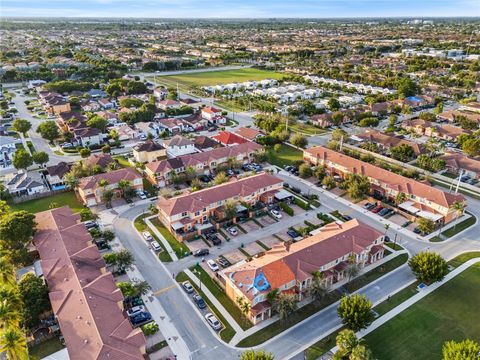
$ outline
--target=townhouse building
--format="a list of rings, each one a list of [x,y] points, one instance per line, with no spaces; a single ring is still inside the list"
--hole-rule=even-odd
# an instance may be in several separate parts
[[[209,151],[200,152],[192,154],[180,156],[175,158],[161,160],[148,163],[145,168],[145,174],[150,182],[160,187],[164,187],[172,183],[172,178],[176,175],[183,173],[190,167],[193,168],[198,175],[204,174],[208,175],[215,171],[218,166],[227,165],[229,162],[236,161],[241,164],[247,163],[253,161],[253,154],[257,151],[261,150],[262,146],[256,143],[250,142],[246,142],[235,146],[215,148]]]
[[[320,274],[322,281],[327,288],[346,279],[346,270],[350,263],[354,261],[362,268],[367,265],[372,264],[382,259],[384,255],[384,234],[357,220],[357,218],[344,223],[330,223],[319,229],[319,233],[294,243],[283,243],[276,245],[262,256],[254,259],[249,262],[242,262],[219,273],[220,279],[224,285],[226,293],[233,302],[238,305],[238,298],[242,299],[251,305],[247,316],[252,323],[256,324],[272,316],[272,308],[268,300],[268,293],[276,290],[280,293],[294,294],[298,301],[310,298],[310,289],[316,275]]]
[[[401,127],[406,130],[412,131],[418,135],[438,138],[449,141],[455,141],[458,136],[462,134],[471,134],[472,132],[468,130],[465,130],[460,127],[455,126],[447,124],[436,124],[425,120],[419,119],[414,119],[410,120],[406,120],[401,123]]]
[[[445,161],[446,167],[451,173],[459,174],[462,170],[462,174],[468,176],[473,179],[480,179],[480,159],[476,158],[471,158],[461,153],[447,153],[439,157]]]
[[[106,190],[112,190],[114,194],[114,198],[119,198],[123,195],[122,190],[119,186],[119,182],[122,180],[128,181],[133,188],[137,190],[143,190],[143,185],[142,176],[132,168],[124,168],[106,173],[105,173],[82,178],[75,190],[79,199],[87,206],[94,206],[102,204],[104,202],[103,195]],[[105,182],[106,186],[102,186]]]
[[[225,215],[222,207],[228,202],[234,202],[237,206],[237,213],[249,211],[242,203],[247,204],[253,207],[260,203],[267,204],[273,202],[274,196],[276,192],[283,188],[283,181],[267,173],[262,173],[242,179],[234,179],[229,182],[216,186],[191,193],[171,198],[160,197],[157,202],[157,207],[159,211],[158,218],[173,235],[180,241],[192,238],[197,235],[213,227],[219,227],[221,221],[225,219]]]
[[[430,219],[438,224],[447,223],[456,218],[456,211],[450,207],[455,202],[460,202],[466,205],[464,196],[457,194],[451,194],[422,182],[402,176],[366,162],[351,157],[329,149],[322,146],[317,146],[304,150],[303,156],[305,161],[313,165],[321,165],[325,166],[327,173],[332,176],[343,179],[348,174],[356,174],[366,176],[372,185],[371,192],[372,196],[384,198],[395,202],[398,194],[403,193],[407,200],[397,205],[399,209],[416,218],[421,217]]]
[[[354,136],[364,141],[374,143],[378,145],[383,150],[388,150],[394,147],[402,145],[406,145],[410,146],[413,150],[416,156],[417,156],[425,152],[424,146],[413,141],[396,136],[371,129],[369,129],[364,132]]]

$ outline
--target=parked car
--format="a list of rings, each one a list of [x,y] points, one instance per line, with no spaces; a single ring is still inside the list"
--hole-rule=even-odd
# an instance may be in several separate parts
[[[226,230],[233,236],[237,236],[238,235],[238,231],[236,227],[231,227]]]
[[[154,239],[150,233],[149,231],[146,231],[142,232],[142,235],[146,241],[153,241]]]
[[[282,217],[282,215],[279,210],[273,209],[271,211],[270,209],[270,214],[271,212],[272,216],[278,219],[281,219]]]
[[[223,267],[225,268],[231,265],[231,263],[227,260],[224,258],[218,258],[216,261]]]
[[[212,313],[207,313],[205,316],[205,318],[207,322],[213,329],[217,331],[221,329],[222,327],[221,323],[218,320]]]
[[[345,221],[349,221],[353,219],[351,216],[347,215],[342,215],[342,216]]]
[[[285,171],[290,172],[293,168],[293,167],[289,165],[285,165],[284,168]]]
[[[415,234],[421,234],[421,230],[417,227],[415,227],[413,231]]]
[[[207,306],[205,302],[201,296],[197,294],[196,293],[193,297],[193,299],[196,304],[200,309],[204,309]]]
[[[300,236],[300,234],[296,231],[293,229],[289,229],[287,232],[288,235],[294,239]]]
[[[376,207],[372,210],[370,210],[374,213],[377,213],[381,211],[383,208],[382,206],[378,206]]]
[[[87,230],[89,230],[95,228],[99,228],[99,224],[98,223],[94,221],[88,220],[89,221],[85,221],[84,224]]]
[[[209,254],[209,250],[204,248],[205,249],[199,249],[194,252],[194,256],[198,257],[207,255]]]
[[[389,209],[388,208],[385,208],[381,209],[378,213],[378,215],[383,217],[384,216],[388,214],[389,213]]]
[[[194,292],[194,288],[193,287],[189,281],[184,281],[182,284],[183,289],[189,294],[193,293]]]
[[[146,199],[147,199],[146,193],[143,191],[138,190],[136,193],[139,198],[143,200]]]
[[[215,272],[218,271],[219,271],[219,267],[215,262],[214,260],[210,259],[208,261],[207,259],[207,264],[210,269]]]
[[[139,306],[135,306],[128,310],[127,311],[127,316],[132,317],[133,317],[141,313],[146,311],[146,310],[145,306],[141,305]]]
[[[369,202],[365,204],[364,203],[363,208],[369,210],[374,208],[375,206],[376,208],[376,204],[374,203],[369,203]]]
[[[161,251],[162,249],[158,242],[154,240],[154,241],[151,242],[151,246],[154,251]]]
[[[148,321],[152,319],[152,317],[150,313],[148,312],[143,312],[131,318],[131,321],[134,326],[141,324]]]
[[[219,238],[215,235],[213,235],[210,239],[210,240],[213,244],[214,245],[216,246],[221,244],[221,239]]]
[[[203,175],[199,177],[199,180],[205,183],[207,183],[211,181],[211,180],[207,175]]]
[[[404,228],[408,227],[412,222],[413,221],[407,221],[403,223],[402,226]]]

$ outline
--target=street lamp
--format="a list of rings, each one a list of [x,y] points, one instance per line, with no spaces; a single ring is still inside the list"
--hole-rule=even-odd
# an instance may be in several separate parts
[[[200,283],[199,287],[200,291],[202,290],[202,286],[201,273],[196,269],[194,269],[193,272],[198,275],[198,278]]]

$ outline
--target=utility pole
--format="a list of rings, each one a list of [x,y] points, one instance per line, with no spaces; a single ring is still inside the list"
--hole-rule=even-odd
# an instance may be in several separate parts
[[[344,136],[342,135],[341,137],[339,149],[340,153],[342,151],[343,143]]]
[[[460,173],[458,179],[455,191],[455,194],[459,193],[458,192],[458,191],[460,184],[461,178],[463,174],[463,169],[460,169]]]

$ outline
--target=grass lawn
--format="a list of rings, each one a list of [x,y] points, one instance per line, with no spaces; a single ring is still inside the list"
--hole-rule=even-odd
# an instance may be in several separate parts
[[[308,136],[309,135],[314,135],[323,134],[327,132],[325,129],[322,129],[310,124],[305,124],[300,122],[289,126],[289,130],[303,134]]]
[[[247,320],[238,307],[234,303],[226,294],[224,290],[215,282],[201,266],[194,266],[189,269],[193,272],[194,270],[202,274],[199,276],[197,272],[196,276],[199,277],[202,282],[212,293],[216,298],[224,307],[240,326],[244,331],[252,326],[251,322]]]
[[[480,264],[477,263],[454,278],[409,308],[368,335],[365,339],[375,358],[392,360],[423,359],[440,359],[442,346],[445,341],[452,340],[458,341],[469,338],[480,342],[480,322],[476,315],[480,298]]]
[[[408,254],[400,254],[392,259],[360,276],[344,286],[349,292],[353,292],[390,272],[407,262],[408,258]]]
[[[471,217],[461,222],[457,223],[457,225],[448,229],[440,234],[444,236],[443,237],[437,236],[432,237],[429,242],[440,242],[452,237],[462,231],[471,226],[475,224],[476,221],[476,217],[472,214],[468,212],[465,212],[472,216]]]
[[[394,243],[390,243],[392,242],[389,243],[385,243],[386,246],[396,251],[404,250],[403,249],[403,247],[398,244]]]
[[[228,343],[232,339],[236,332],[225,319],[220,312],[219,312],[205,295],[191,280],[184,272],[180,272],[176,277],[177,282],[181,283],[184,281],[190,281],[192,285],[204,300],[207,304],[210,309],[215,315],[223,325],[224,327],[219,334],[221,339]]]
[[[150,212],[137,217],[134,222],[134,225],[136,229],[140,232],[147,231],[149,230],[148,226],[144,223],[143,219],[147,217],[151,216]],[[164,247],[163,244],[157,237],[154,233],[150,231],[150,232],[152,236],[159,244],[162,248],[163,250],[159,255],[159,259],[163,262],[171,262],[172,260],[170,256]]]
[[[226,109],[230,111],[238,112],[242,112],[248,110],[248,107],[242,106],[234,101],[233,100],[221,99],[222,100],[217,100],[215,101],[215,105],[217,105],[222,108]]]
[[[267,162],[273,165],[276,165],[282,168],[286,165],[292,165],[296,161],[303,159],[303,152],[297,149],[285,144],[281,144],[281,148],[279,152],[274,152],[273,148],[269,148],[266,153],[267,157]]]
[[[168,242],[172,248],[175,252],[178,258],[183,258],[185,255],[185,253],[190,253],[190,249],[184,244],[176,240],[172,234],[162,225],[158,219],[159,218],[154,218],[150,220],[152,223],[158,230]]]
[[[306,360],[315,360],[331,349],[336,345],[336,337],[343,328],[335,331],[331,334],[320,340],[305,350],[304,354]]]
[[[417,287],[419,282],[415,282],[390,297],[390,299],[386,300],[374,307],[374,311],[380,316],[385,314],[411,297],[418,293]]]
[[[129,161],[127,160],[122,156],[113,156],[113,158],[117,161],[120,166],[124,168],[129,167],[133,167]]]
[[[449,261],[448,260],[448,264],[455,268],[459,266],[469,260],[478,257],[480,257],[480,252],[476,251],[478,252],[468,252],[460,255]]]
[[[61,207],[67,205],[71,208],[74,213],[78,212],[85,207],[78,201],[74,193],[75,192],[64,192],[48,197],[31,200],[24,202],[10,205],[12,210],[15,211],[25,210],[34,213],[44,211],[49,209],[50,204],[54,203],[57,205],[54,207]]]
[[[53,338],[46,341],[36,345],[29,348],[29,352],[30,358],[34,360],[41,359],[60,350],[64,347],[58,338]]]
[[[262,80],[267,78],[280,79],[286,75],[277,72],[251,68],[243,68],[245,69],[231,70],[215,71],[191,73],[176,75],[160,76],[155,77],[160,81],[164,81],[173,84],[179,83],[177,84],[189,87],[194,86],[206,86],[231,83],[236,82],[243,82],[251,80]]]

